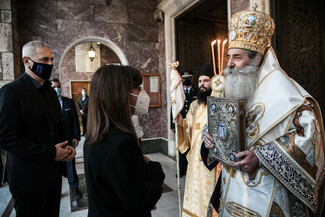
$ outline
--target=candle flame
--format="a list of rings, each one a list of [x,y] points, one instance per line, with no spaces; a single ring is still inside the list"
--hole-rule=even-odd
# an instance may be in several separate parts
[[[224,45],[227,43],[227,39],[226,38],[223,42],[223,46]]]
[[[212,47],[216,42],[216,41],[215,39],[213,42],[211,42]]]
[[[218,41],[218,44],[220,44],[221,40],[220,42],[220,38]]]

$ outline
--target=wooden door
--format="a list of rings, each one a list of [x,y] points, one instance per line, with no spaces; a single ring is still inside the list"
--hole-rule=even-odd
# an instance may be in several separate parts
[[[281,66],[291,78],[295,80],[313,96],[317,100],[321,107],[324,119],[325,103],[325,30],[325,9],[323,0],[275,0],[271,8],[272,10],[272,16],[275,22],[275,34],[273,37],[273,45]]]
[[[81,132],[84,132],[82,127],[82,123],[80,115],[78,108],[78,101],[81,96],[81,91],[84,87],[86,89],[86,93],[89,97],[90,86],[90,82],[92,81],[71,81],[71,89],[70,87],[71,93],[71,98],[74,100],[78,114],[80,127]]]

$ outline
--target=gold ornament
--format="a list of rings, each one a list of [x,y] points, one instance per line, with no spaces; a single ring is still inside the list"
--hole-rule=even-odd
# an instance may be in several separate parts
[[[224,93],[225,77],[222,75],[216,75],[211,78],[211,87],[212,91],[211,96],[216,97],[224,97]]]
[[[240,48],[255,51],[260,53],[264,55],[268,47],[272,36],[274,32],[275,25],[272,18],[267,14],[256,10],[256,7],[255,10],[247,10],[236,13],[232,18],[229,27],[229,44],[228,48]]]

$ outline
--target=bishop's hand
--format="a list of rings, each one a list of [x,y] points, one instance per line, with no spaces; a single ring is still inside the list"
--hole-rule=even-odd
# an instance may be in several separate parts
[[[248,150],[241,152],[237,153],[236,157],[239,158],[243,159],[237,162],[233,162],[233,165],[237,167],[240,167],[241,171],[246,172],[249,174],[250,174],[254,173],[259,166],[259,160],[255,154],[253,150]]]

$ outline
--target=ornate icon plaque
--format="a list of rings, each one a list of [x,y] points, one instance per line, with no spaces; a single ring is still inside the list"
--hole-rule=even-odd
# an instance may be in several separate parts
[[[245,109],[244,100],[229,98],[208,97],[207,101],[208,113],[208,127],[209,133],[213,138],[215,142],[215,147],[209,150],[209,158],[217,160],[222,162],[230,166],[234,167],[231,161],[240,161],[234,156],[240,151],[244,150],[245,146]]]

